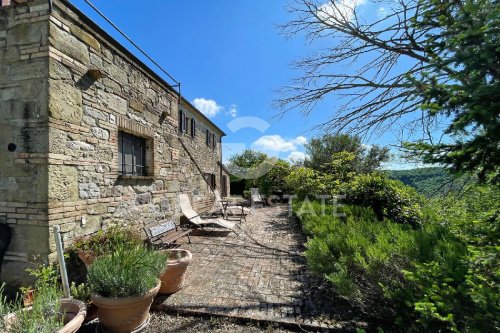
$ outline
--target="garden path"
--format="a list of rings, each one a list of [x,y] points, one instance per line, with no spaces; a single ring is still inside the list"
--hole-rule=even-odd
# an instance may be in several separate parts
[[[187,238],[180,240],[181,247],[193,252],[193,260],[188,269],[185,287],[180,291],[168,297],[161,298],[158,309],[190,314],[221,315],[246,319],[270,321],[312,328],[345,328],[360,327],[360,324],[352,311],[339,299],[332,294],[330,289],[309,274],[303,253],[306,239],[295,219],[289,217],[287,206],[281,205],[276,207],[254,208],[252,214],[236,228],[239,235],[225,231],[194,232],[191,237],[192,243],[188,245]]]

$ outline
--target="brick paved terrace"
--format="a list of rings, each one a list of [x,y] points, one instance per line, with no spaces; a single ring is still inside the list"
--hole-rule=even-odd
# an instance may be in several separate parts
[[[320,328],[350,328],[364,326],[359,320],[354,312],[323,283],[309,273],[303,253],[306,239],[296,220],[288,216],[288,206],[279,206],[253,209],[253,214],[239,224],[238,235],[225,231],[195,231],[191,237],[192,243],[188,244],[187,237],[180,242],[182,247],[193,252],[193,261],[188,268],[186,286],[179,292],[160,300],[161,304],[157,309],[187,313],[199,313],[211,315],[220,315],[247,319],[272,321],[289,324]]]

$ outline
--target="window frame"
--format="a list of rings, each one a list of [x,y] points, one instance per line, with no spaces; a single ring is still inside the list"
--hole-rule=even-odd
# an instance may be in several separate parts
[[[118,172],[121,177],[148,177],[149,162],[147,157],[148,143],[148,139],[121,129],[118,132]],[[127,155],[131,156],[132,163],[130,165],[126,163],[126,159]],[[130,144],[130,146],[125,148],[125,144]],[[138,147],[139,151],[135,152]],[[131,171],[128,170],[130,166]]]
[[[196,135],[196,122],[195,118],[191,118],[191,136],[193,139]]]
[[[179,110],[179,132],[182,133],[187,133],[187,119],[188,119],[186,114],[183,110]]]
[[[213,173],[204,173],[204,177],[206,181],[208,186],[212,189],[215,190],[216,188],[216,175]]]

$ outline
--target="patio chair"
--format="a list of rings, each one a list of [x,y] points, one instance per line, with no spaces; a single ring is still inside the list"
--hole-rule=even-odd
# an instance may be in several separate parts
[[[179,194],[180,208],[182,213],[187,219],[190,223],[203,229],[206,226],[214,226],[223,228],[228,229],[232,231],[237,234],[234,228],[236,224],[232,222],[220,219],[202,219],[198,213],[192,208],[188,194]]]
[[[250,188],[251,194],[251,204],[253,208],[256,204],[260,204],[263,208],[265,206],[265,202],[260,193],[259,188]]]
[[[232,205],[234,206],[228,206],[226,209],[228,214],[233,215],[241,215],[243,211],[243,215],[247,215],[251,213],[251,211],[249,208],[245,207],[238,206]],[[220,209],[221,212],[223,212],[223,206],[221,202],[222,199],[219,191],[218,190],[214,190],[215,200],[214,205],[218,211]]]

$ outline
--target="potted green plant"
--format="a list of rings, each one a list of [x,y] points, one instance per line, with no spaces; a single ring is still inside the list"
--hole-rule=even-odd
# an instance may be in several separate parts
[[[88,281],[92,287],[91,299],[98,309],[99,322],[109,331],[113,333],[120,333],[131,332],[145,327],[149,321],[149,311],[154,297],[158,292],[161,284],[159,278],[160,274],[166,269],[167,255],[161,252],[152,250],[140,245],[134,247],[126,246],[120,246],[110,255],[98,257],[88,269]]]
[[[30,307],[24,307],[19,298],[13,302],[7,302],[6,298],[1,296],[3,286],[0,287],[0,332],[14,333],[19,332],[56,333],[74,333],[79,329],[82,324],[86,314],[86,307],[84,303],[78,300],[61,298],[62,294],[56,280],[55,273],[51,267],[42,267],[31,272],[40,279],[35,284],[36,295]]]
[[[29,286],[30,287],[20,287],[19,289],[21,293],[22,297],[23,305],[25,307],[31,306],[33,304],[34,298],[35,290],[33,287]]]
[[[192,260],[192,254],[189,250],[181,249],[170,249],[168,250],[162,250],[162,252],[168,255],[167,266],[166,271],[162,274],[160,278],[161,282],[161,286],[159,292],[161,294],[169,294],[174,293],[178,291],[183,288],[185,281],[186,272],[188,266]]]
[[[97,308],[91,301],[91,289],[89,285],[84,283],[77,284],[73,281],[70,286],[70,291],[73,298],[82,302],[87,306],[87,312],[85,317],[84,322],[85,323],[97,318]]]
[[[100,229],[97,233],[87,236],[85,236],[75,239],[68,251],[76,252],[79,258],[84,262],[87,267],[94,261],[96,257],[112,253],[118,246],[135,246],[143,243],[143,242],[138,232],[132,229],[122,228],[115,226],[113,226],[105,230]]]

